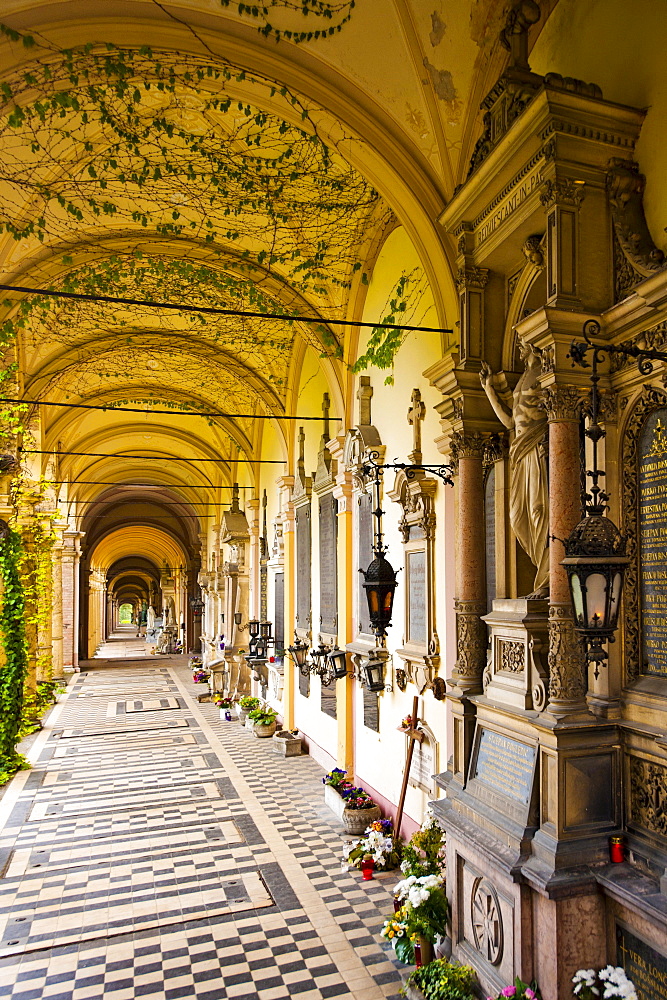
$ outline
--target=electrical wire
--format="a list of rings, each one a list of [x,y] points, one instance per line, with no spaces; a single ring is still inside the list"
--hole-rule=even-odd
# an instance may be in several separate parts
[[[216,485],[206,482],[195,485],[167,484],[133,484],[113,482],[99,481],[64,480],[60,481],[54,480],[46,480],[44,485],[69,485],[73,487],[81,485],[106,486],[112,486],[136,489],[231,489],[235,488],[229,484],[222,484]],[[236,486],[241,490],[255,490],[254,486],[247,485]]]
[[[0,290],[94,302],[105,302],[113,304],[140,306],[206,314],[234,316],[264,320],[276,320],[304,322],[348,327],[383,328],[401,330],[411,332],[452,333],[452,329],[413,326],[404,324],[386,323],[376,323],[360,321],[333,319],[324,319],[320,317],[287,315],[283,313],[266,313],[207,306],[195,306],[180,304],[74,292],[68,292],[50,289],[38,289],[22,286],[0,284]]]
[[[94,453],[70,451],[62,451],[27,449],[19,447],[18,451],[23,454],[52,455],[59,458],[65,456],[96,457],[103,457],[163,461],[172,461],[192,463],[214,463],[218,462],[244,464],[286,464],[288,460],[259,460],[232,458],[193,458],[162,456],[154,456],[134,454]]]
[[[222,411],[211,411],[177,410],[173,409],[157,410],[109,405],[80,404],[49,401],[21,399],[6,397],[0,397],[0,402],[24,405],[45,406],[94,410],[105,412],[127,412],[157,415],[189,416],[206,417],[222,417],[233,419],[272,420],[276,419],[287,420],[323,421],[327,418],[323,416],[279,415],[264,414],[240,413],[235,414]],[[329,416],[329,420],[340,421],[344,418]]]

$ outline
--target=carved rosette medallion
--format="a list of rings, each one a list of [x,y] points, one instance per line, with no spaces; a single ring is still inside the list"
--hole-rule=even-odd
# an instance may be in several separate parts
[[[549,710],[558,715],[560,709],[566,709],[584,701],[587,688],[586,662],[582,642],[574,631],[572,614],[569,606],[559,605],[551,605],[549,609],[549,647],[548,654],[549,676]]]
[[[487,640],[487,626],[480,618],[487,610],[485,601],[462,601],[456,600],[455,605],[457,628],[457,660],[454,678],[458,687],[467,692],[480,692],[482,688],[482,678],[486,662]]]
[[[493,965],[497,965],[501,962],[503,953],[503,924],[500,904],[496,891],[490,882],[483,877],[479,877],[473,882],[470,900],[470,916],[475,946],[486,961]]]
[[[498,639],[499,669],[504,672],[515,673],[513,674],[523,673],[525,666],[525,647],[522,642],[503,639]]]
[[[631,558],[626,568],[624,582],[624,659],[627,676],[630,681],[640,674],[639,564],[638,513],[638,446],[643,424],[652,410],[667,406],[667,394],[662,390],[651,387],[644,387],[643,392],[635,404],[627,425],[623,442],[622,483],[622,530],[627,540],[627,554]]]
[[[667,767],[632,755],[629,759],[629,821],[652,833],[667,838]]]
[[[546,411],[549,422],[564,421],[579,421],[582,405],[582,396],[579,390],[575,387],[556,385],[550,385],[543,390],[542,408]]]

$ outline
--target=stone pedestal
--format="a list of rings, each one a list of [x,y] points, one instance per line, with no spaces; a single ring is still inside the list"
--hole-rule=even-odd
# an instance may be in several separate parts
[[[485,677],[485,694],[490,700],[516,709],[541,711],[545,708],[548,683],[546,657],[548,646],[548,601],[540,599],[494,599],[492,612],[483,617],[491,631],[491,649]]]

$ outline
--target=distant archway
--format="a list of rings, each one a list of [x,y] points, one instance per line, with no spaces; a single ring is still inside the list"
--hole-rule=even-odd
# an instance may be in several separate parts
[[[129,603],[122,603],[119,608],[119,618],[118,620],[120,625],[127,625],[132,624],[133,616],[133,606]]]

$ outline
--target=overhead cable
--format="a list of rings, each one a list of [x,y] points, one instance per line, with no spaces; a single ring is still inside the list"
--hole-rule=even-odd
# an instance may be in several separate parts
[[[182,304],[73,292],[50,289],[39,289],[22,286],[0,284],[0,290],[94,302],[105,302],[114,304],[140,306],[206,314],[233,316],[265,320],[279,320],[291,322],[302,322],[349,327],[382,328],[401,330],[410,332],[453,333],[452,329],[415,326],[393,323],[382,323],[324,318],[313,316],[298,316],[281,313],[267,313],[207,306],[195,306]]]
[[[19,447],[18,451],[24,454],[53,455],[55,457],[69,456],[90,457],[101,457],[163,461],[172,461],[194,463],[214,463],[218,462],[244,464],[286,464],[288,460],[258,460],[234,458],[193,458],[131,454],[95,453],[68,451],[25,449]]]
[[[323,421],[327,418],[323,416],[309,416],[276,414],[230,413],[222,411],[202,411],[169,409],[157,410],[129,407],[122,407],[111,404],[105,405],[84,404],[37,400],[0,397],[0,402],[24,405],[45,406],[94,410],[105,412],[127,412],[160,415],[175,415],[205,417],[223,417],[231,419],[282,420]],[[329,416],[329,420],[342,420],[342,418]]]

